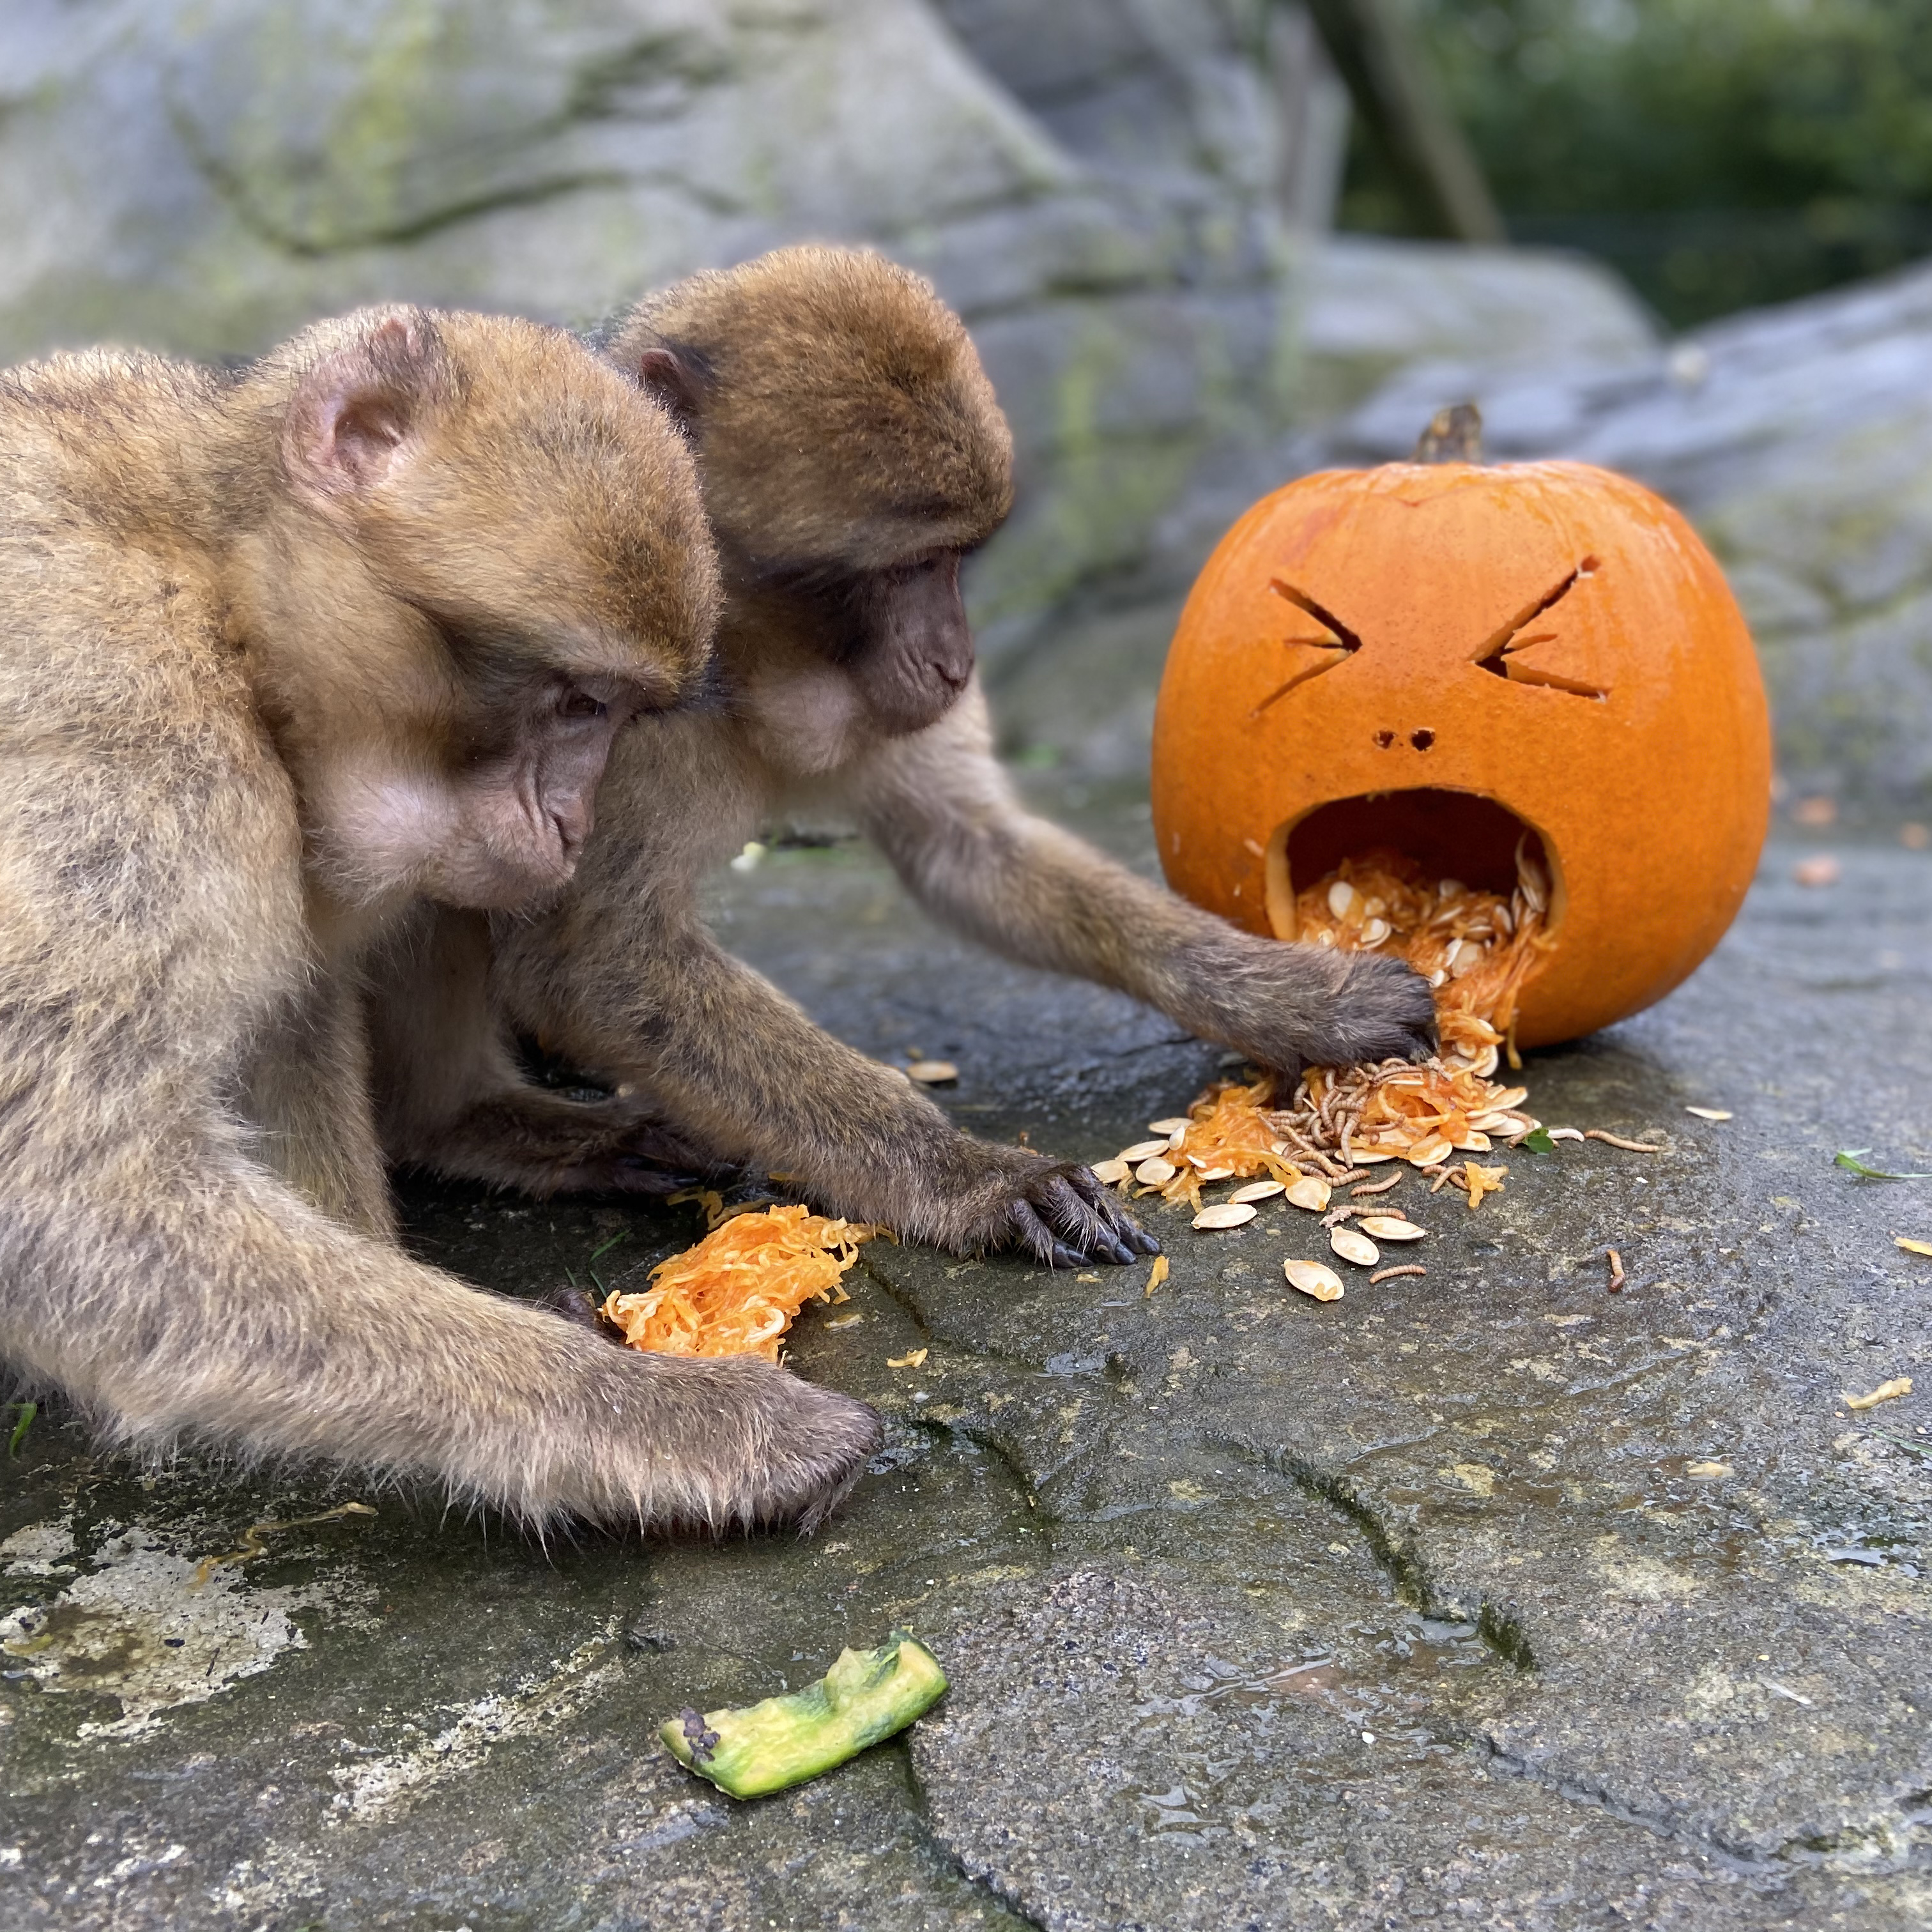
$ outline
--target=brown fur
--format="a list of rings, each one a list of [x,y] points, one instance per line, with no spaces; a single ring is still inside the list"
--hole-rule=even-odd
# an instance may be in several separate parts
[[[154,358],[103,353],[64,357],[0,375],[0,1348],[19,1372],[63,1388],[113,1437],[151,1449],[200,1441],[246,1455],[321,1456],[431,1479],[537,1520],[560,1512],[652,1524],[812,1516],[837,1495],[878,1437],[870,1412],[755,1361],[690,1363],[617,1352],[559,1316],[486,1294],[404,1257],[393,1242],[368,1106],[357,975],[438,891],[470,905],[530,907],[563,886],[588,832],[589,799],[620,717],[676,702],[701,680],[717,586],[691,461],[664,413],[562,334],[524,324],[400,310],[320,326],[231,381]]]
[[[651,1137],[669,1124],[721,1157],[788,1173],[826,1204],[962,1251],[1016,1242],[1056,1262],[1126,1259],[1152,1246],[1083,1168],[967,1138],[898,1076],[827,1037],[764,981],[719,950],[698,917],[700,877],[790,806],[849,813],[888,854],[909,890],[929,911],[1013,958],[1116,986],[1275,1068],[1420,1051],[1433,1024],[1428,988],[1396,962],[1262,941],[1170,896],[1022,808],[994,756],[982,697],[942,661],[965,632],[948,572],[997,526],[1010,500],[1010,436],[961,323],[919,278],[863,252],[799,248],[683,284],[644,304],[611,334],[605,352],[674,400],[688,422],[726,578],[717,652],[727,704],[705,713],[652,721],[614,755],[599,802],[602,827],[553,916],[514,928],[497,921],[489,964],[492,1028],[436,1056],[413,1015],[452,970],[450,939],[433,934],[394,966],[380,1027],[386,1143],[399,1159],[543,1192],[564,1185],[637,1186]],[[619,1085],[620,1098],[570,1114],[521,1088],[503,1036],[521,1028]]]

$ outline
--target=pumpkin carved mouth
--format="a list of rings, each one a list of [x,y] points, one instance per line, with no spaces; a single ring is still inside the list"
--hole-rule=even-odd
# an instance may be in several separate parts
[[[1267,911],[1275,936],[1290,940],[1298,936],[1296,890],[1330,873],[1346,858],[1359,859],[1378,849],[1393,850],[1413,860],[1430,879],[1450,879],[1508,898],[1518,884],[1518,847],[1541,865],[1552,886],[1546,928],[1552,931],[1561,924],[1564,898],[1560,857],[1538,830],[1493,798],[1470,792],[1428,788],[1372,793],[1323,803],[1276,830],[1266,852]]]

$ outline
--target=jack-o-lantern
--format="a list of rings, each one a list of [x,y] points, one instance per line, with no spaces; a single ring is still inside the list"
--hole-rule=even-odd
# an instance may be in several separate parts
[[[1678,513],[1629,479],[1575,462],[1410,464],[1304,477],[1258,503],[1225,537],[1192,589],[1168,656],[1155,724],[1153,813],[1168,880],[1185,896],[1258,932],[1296,937],[1294,894],[1349,856],[1393,847],[1434,876],[1508,893],[1526,833],[1552,878],[1550,946],[1522,987],[1515,1036],[1526,1046],[1576,1036],[1644,1007],[1683,980],[1726,930],[1752,878],[1768,823],[1771,751],[1766,707],[1752,641],[1715,560]]]

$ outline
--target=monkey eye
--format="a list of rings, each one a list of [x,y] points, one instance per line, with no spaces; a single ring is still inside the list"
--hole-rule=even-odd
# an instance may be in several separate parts
[[[588,719],[602,718],[608,714],[608,706],[588,692],[573,690],[565,695],[559,706],[560,715],[566,718]]]

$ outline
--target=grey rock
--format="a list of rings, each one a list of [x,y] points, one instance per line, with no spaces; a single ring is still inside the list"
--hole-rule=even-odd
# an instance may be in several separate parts
[[[1660,341],[1655,321],[1618,276],[1588,259],[1554,251],[1508,249],[1333,234],[1315,244],[1305,278],[1299,344],[1308,370],[1307,413],[1352,406],[1396,370],[1439,362],[1474,361],[1520,372],[1587,361],[1614,364],[1653,357]]]
[[[106,338],[216,358],[256,352],[315,315],[365,302],[405,298],[588,322],[657,284],[805,236],[872,242],[928,272],[975,325],[1018,434],[1023,494],[1020,518],[976,569],[970,590],[994,644],[1094,574],[1142,561],[1150,532],[1237,417],[1277,434],[1291,418],[1282,370],[1294,274],[1285,236],[1338,160],[1342,129],[1306,27],[1200,0],[1088,0],[1064,14],[958,2],[944,16],[923,0],[24,0],[0,13],[0,360]]]

